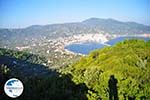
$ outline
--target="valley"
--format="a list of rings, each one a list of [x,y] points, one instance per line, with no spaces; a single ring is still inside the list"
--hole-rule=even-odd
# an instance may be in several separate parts
[[[150,55],[149,51],[150,47],[150,26],[129,22],[121,22],[111,19],[102,19],[92,18],[81,22],[73,23],[56,24],[48,25],[36,25],[30,26],[26,28],[14,29],[0,29],[0,81],[4,84],[6,80],[12,77],[17,77],[23,82],[25,86],[25,90],[23,95],[19,97],[19,100],[25,100],[31,98],[35,100],[50,100],[48,99],[57,100],[62,100],[62,98],[67,98],[64,100],[106,100],[109,98],[108,94],[110,93],[108,83],[109,79],[113,76],[118,80],[118,85],[116,86],[118,90],[118,96],[121,100],[129,98],[128,100],[135,100],[134,98],[140,99],[143,98],[150,98],[149,84],[150,60]],[[10,100],[2,91],[2,95],[0,99]],[[2,85],[0,89],[3,89]],[[60,96],[56,96],[57,93]]]

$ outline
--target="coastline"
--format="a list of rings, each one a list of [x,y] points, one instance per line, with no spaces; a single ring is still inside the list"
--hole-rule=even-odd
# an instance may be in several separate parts
[[[99,43],[106,46],[112,46],[106,42],[108,42],[108,41],[116,38],[123,37],[139,37],[150,38],[150,35],[145,34],[137,35],[109,35],[109,39],[108,37],[107,39],[108,35],[100,34],[93,34],[95,35],[91,34],[85,34],[86,40],[84,37],[83,39],[84,35],[81,39],[79,35],[79,38],[78,36],[74,36],[77,38],[71,40],[71,41],[64,43],[63,47],[66,52],[73,54],[85,55],[86,54],[76,53],[71,51],[65,48],[67,46],[71,44],[81,44],[89,42],[89,43],[93,42],[94,43]],[[92,36],[96,37],[92,39],[91,38]],[[90,37],[87,37],[88,36]]]

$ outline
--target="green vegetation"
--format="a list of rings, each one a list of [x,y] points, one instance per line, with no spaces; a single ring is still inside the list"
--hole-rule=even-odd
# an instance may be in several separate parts
[[[10,75],[11,77],[10,73],[11,73],[10,69],[5,65],[4,64],[0,65],[0,99],[2,99],[0,100],[5,99],[4,96],[5,95],[3,89],[4,89],[4,85],[7,80]]]
[[[85,84],[78,84],[78,85],[74,83],[71,79],[72,78],[69,74],[67,75],[61,75],[57,74],[59,75],[54,75],[51,77],[36,78],[36,77],[29,78],[25,80],[24,79],[25,89],[24,94],[19,98],[22,100],[28,100],[32,98],[32,100],[64,100],[87,100],[86,94],[88,89]]]
[[[78,84],[78,85],[74,83],[71,79],[72,78],[71,75],[67,74],[67,75],[60,74],[56,72],[50,71],[50,72],[54,74],[52,76],[42,77],[31,77],[25,76],[27,77],[17,76],[18,80],[19,79],[23,82],[24,86],[24,90],[23,94],[19,97],[18,96],[18,100],[31,100],[29,99],[36,100],[62,100],[62,98],[65,100],[87,100],[86,94],[88,89],[84,83],[82,84]],[[10,98],[4,94],[3,88],[5,83],[9,78],[14,77],[8,73],[9,69],[6,66],[2,65],[0,71],[1,75],[0,76],[0,84],[1,82],[0,89],[1,94],[0,99],[3,100],[10,100]]]
[[[64,68],[58,70],[46,69],[50,72],[44,76],[40,76],[40,70],[39,72],[39,76],[27,76],[17,75],[13,74],[15,69],[10,70],[13,66],[8,66],[0,61],[1,66],[0,73],[2,84],[4,84],[6,80],[12,77],[16,77],[21,80],[24,84],[25,89],[22,95],[17,100],[30,100],[28,99],[37,100],[63,100],[61,99],[68,100],[108,100],[110,95],[114,96],[115,95],[121,100],[149,100],[150,98],[150,50],[150,41],[145,42],[141,40],[126,40],[111,47],[106,47],[102,49],[93,51],[87,56],[83,57],[77,62],[73,64],[69,65]],[[40,66],[46,60],[33,60],[34,56],[36,59],[38,56],[30,54],[23,52],[18,52],[4,49],[0,49],[0,57],[4,56],[8,56],[16,58],[19,63],[18,59],[19,60],[31,63],[28,65],[33,66]],[[0,99],[5,100],[10,99],[3,92]],[[40,69],[44,72],[46,70]],[[17,69],[18,65],[15,65]],[[1,84],[1,90],[3,87]],[[32,60],[27,60],[30,58]],[[30,67],[24,66],[30,68]],[[12,64],[7,64],[10,65]]]
[[[81,60],[67,68],[62,70],[63,73],[70,73],[73,77],[73,81],[78,84],[79,83],[85,83],[90,90],[92,90],[93,91],[89,91],[87,97],[88,95],[89,100],[95,100],[99,99],[106,100],[109,98],[109,91],[108,82],[111,75],[114,75],[118,82],[117,86],[118,94],[119,99],[121,100],[125,99],[125,98],[130,100],[131,98],[134,99],[136,98],[136,100],[150,99],[150,74],[149,76],[150,70],[150,41],[146,42],[141,40],[126,40],[124,41],[119,43],[111,47],[107,47],[100,50],[96,50],[90,53],[87,57],[81,58]]]
[[[47,61],[45,57],[43,57],[36,55],[25,52],[10,50],[11,49],[6,49],[0,48],[0,56],[7,56],[15,58],[19,60],[21,60],[32,63],[37,64],[47,63]]]
[[[11,99],[7,96],[6,95],[3,90],[5,82],[9,79],[13,77],[20,79],[23,82],[24,86],[24,90],[23,94],[19,97],[16,99],[21,100],[31,100],[29,99],[36,100],[62,100],[62,98],[66,100],[85,100],[87,99],[86,94],[88,89],[84,83],[79,84],[75,84],[72,80],[72,76],[69,74],[66,75],[58,73],[56,70],[50,69],[49,69],[45,66],[41,65],[44,61],[45,63],[45,59],[42,59],[42,57],[24,52],[15,51],[6,49],[0,49],[0,100],[9,100]],[[34,58],[36,59],[38,60],[34,60]],[[16,61],[15,62],[15,63],[12,62]],[[42,67],[44,68],[39,68]]]

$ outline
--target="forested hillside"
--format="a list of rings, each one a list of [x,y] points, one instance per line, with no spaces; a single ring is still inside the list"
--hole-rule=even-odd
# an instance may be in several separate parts
[[[6,80],[12,77],[16,77],[22,81],[24,85],[24,91],[22,95],[17,100],[30,100],[28,99],[37,100],[62,100],[62,98],[65,100],[108,100],[110,97],[110,100],[114,97],[117,99],[122,100],[126,99],[127,100],[150,100],[150,74],[149,76],[150,70],[150,41],[146,42],[142,40],[126,40],[116,44],[116,45],[93,51],[88,55],[82,58],[78,61],[63,68],[56,70],[49,69],[42,63],[46,61],[43,56],[41,61],[41,57],[23,52],[12,51],[5,49],[0,49],[0,57],[8,60],[6,61],[0,59],[0,80],[2,84],[0,87],[1,93],[0,99],[5,100],[10,99],[3,93],[3,86]],[[24,73],[32,71],[32,74],[27,75]],[[16,69],[19,73],[14,73]],[[32,58],[37,59],[38,60],[33,60]],[[36,66],[38,69],[39,71],[36,70]],[[28,59],[31,57],[31,60]],[[42,72],[46,72],[45,74]]]
[[[64,73],[70,73],[73,77],[73,81],[78,84],[79,83],[85,83],[86,85],[90,90],[88,91],[88,95],[87,95],[89,100],[100,100],[98,99],[107,100],[111,95],[115,96],[121,100],[125,99],[134,100],[146,100],[150,99],[150,47],[150,41],[145,42],[141,40],[125,40],[125,41],[118,43],[115,45],[111,47],[106,47],[100,50],[96,50],[92,52],[86,57],[81,58],[80,61],[70,66],[63,70]]]
[[[72,76],[69,74],[65,75],[60,73],[56,70],[50,69],[47,65],[46,67],[47,61],[45,57],[40,57],[39,55],[35,55],[25,52],[15,51],[7,49],[2,49],[1,47],[0,52],[0,100],[10,100],[11,98],[7,96],[4,92],[3,88],[6,81],[11,78],[17,78],[23,82],[24,86],[24,90],[23,94],[19,97],[16,99],[21,100],[62,100],[63,97],[66,100],[85,100],[87,99],[86,94],[88,89],[84,83],[79,84],[75,84],[72,80]]]

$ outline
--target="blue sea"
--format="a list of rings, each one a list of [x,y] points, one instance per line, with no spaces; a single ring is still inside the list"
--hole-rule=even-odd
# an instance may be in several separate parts
[[[100,43],[90,42],[86,42],[88,43],[77,43],[71,44],[65,47],[65,49],[66,49],[75,53],[86,54],[87,54],[91,51],[97,49],[99,49],[104,47],[106,46]],[[140,37],[118,37],[116,38],[111,40],[107,42],[106,43],[106,44],[113,45],[117,43],[118,42],[122,41],[126,39],[141,39],[146,40],[144,41],[150,40],[150,38]]]

